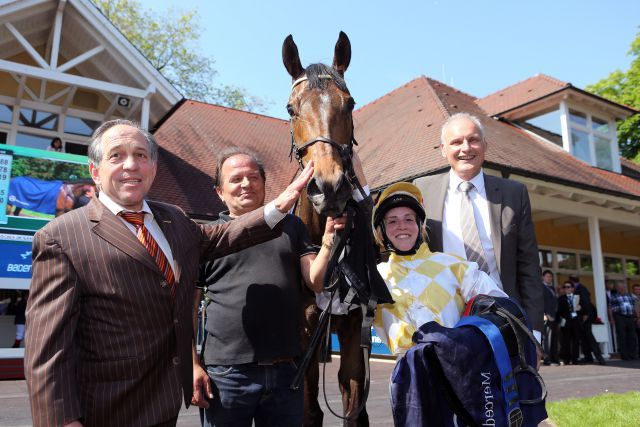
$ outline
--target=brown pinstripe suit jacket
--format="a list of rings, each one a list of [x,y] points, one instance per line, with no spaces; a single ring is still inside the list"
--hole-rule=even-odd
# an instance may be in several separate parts
[[[181,390],[188,405],[192,392],[192,367],[191,356],[193,292],[200,260],[224,255],[279,235],[265,224],[262,208],[224,225],[202,226],[192,222],[177,206],[148,202],[170,245],[174,257],[177,292],[175,304],[171,304],[169,291],[155,262],[129,229],[98,200],[94,199],[90,204],[59,217],[36,233],[33,243],[33,276],[27,310],[27,327],[25,347],[25,370],[34,426],[56,426],[78,419],[91,426],[147,426],[167,421],[176,416],[181,405]]]

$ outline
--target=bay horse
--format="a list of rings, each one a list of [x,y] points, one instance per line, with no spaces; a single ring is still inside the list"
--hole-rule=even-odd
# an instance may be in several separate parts
[[[334,217],[340,215],[351,198],[353,189],[345,170],[346,153],[350,153],[354,142],[352,112],[355,104],[344,81],[344,74],[349,65],[351,57],[351,44],[345,33],[340,32],[335,48],[332,67],[322,64],[310,64],[306,69],[302,67],[297,47],[290,34],[284,41],[282,49],[283,64],[292,78],[292,88],[287,107],[290,118],[292,142],[292,151],[301,166],[310,160],[314,160],[314,175],[298,203],[296,213],[308,227],[312,241],[320,245],[327,215]],[[361,310],[352,310],[344,315],[331,314],[331,325],[337,334],[340,346],[340,366],[338,377],[346,426],[369,426],[368,417],[365,407],[358,413],[362,401],[365,377],[365,361],[360,346],[360,330],[363,316]],[[319,376],[317,352],[305,372],[304,426],[322,426],[323,414],[318,402]],[[303,344],[306,348],[319,319],[319,313],[314,294],[305,287]]]

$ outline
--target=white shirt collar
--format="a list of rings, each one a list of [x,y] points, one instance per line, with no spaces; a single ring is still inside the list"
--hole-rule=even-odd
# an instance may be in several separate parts
[[[471,182],[479,193],[483,193],[485,185],[483,172],[481,168],[479,173],[468,182]],[[463,179],[458,176],[452,169],[450,169],[449,176],[449,189],[457,190],[459,186]]]
[[[114,215],[118,215],[122,211],[131,211],[128,209],[126,209],[113,200],[104,192],[100,192],[98,195],[99,200],[106,206],[108,210],[112,212]],[[143,205],[141,211],[147,214],[151,215],[151,219],[153,219],[153,214],[149,206],[145,200],[143,200]]]

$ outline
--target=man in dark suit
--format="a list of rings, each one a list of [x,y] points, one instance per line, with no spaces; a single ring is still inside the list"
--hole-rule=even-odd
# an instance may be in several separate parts
[[[578,364],[579,350],[580,323],[578,311],[580,310],[580,296],[575,293],[574,284],[570,281],[566,281],[562,286],[564,294],[557,297],[558,308],[557,314],[561,331],[561,349],[560,356],[565,364]]]
[[[507,294],[520,302],[527,313],[539,341],[543,327],[543,297],[536,239],[531,216],[531,208],[526,187],[521,183],[484,174],[482,168],[487,145],[482,124],[477,117],[464,113],[459,113],[450,117],[443,125],[441,137],[441,152],[451,166],[450,171],[437,175],[419,178],[415,182],[425,196],[426,220],[428,244],[432,251],[452,253],[477,262],[501,287]],[[476,244],[470,244],[465,237],[473,228]],[[473,212],[466,216],[462,214],[465,202]],[[475,221],[475,227],[468,227],[470,221]]]
[[[581,284],[577,275],[573,274],[568,277],[574,286],[575,294],[580,296],[580,308],[579,312],[580,334],[580,341],[582,352],[584,357],[579,361],[582,363],[593,363],[594,360],[592,354],[594,354],[600,365],[606,365],[599,346],[592,332],[592,326],[593,322],[597,316],[596,307],[592,304],[589,290],[582,284]]]
[[[544,329],[542,345],[544,358],[543,363],[546,366],[559,363],[558,354],[558,331],[559,327],[557,319],[557,296],[553,280],[553,274],[549,269],[542,272],[543,281],[542,285],[544,292]]]
[[[277,236],[279,232],[273,229],[296,200],[313,171],[312,165],[272,203],[228,224],[204,227],[192,221],[176,206],[144,200],[156,174],[157,146],[152,136],[130,121],[116,120],[103,124],[96,132],[89,150],[90,170],[100,194],[85,206],[57,218],[35,234],[33,244],[33,275],[27,312],[25,370],[34,426],[86,425],[132,426],[175,425],[183,394],[186,405],[191,402],[193,382],[191,355],[193,328],[191,312],[199,261],[225,255]]]

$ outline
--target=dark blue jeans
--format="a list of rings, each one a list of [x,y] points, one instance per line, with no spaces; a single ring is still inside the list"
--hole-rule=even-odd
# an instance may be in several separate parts
[[[243,426],[251,427],[254,420],[256,427],[271,426],[301,426],[303,421],[303,388],[294,391],[289,387],[297,369],[293,362],[284,362],[271,365],[259,365],[255,363],[236,365],[207,365],[207,371],[212,381],[214,392],[214,399],[210,403],[209,409],[201,410],[201,416],[204,427]]]

